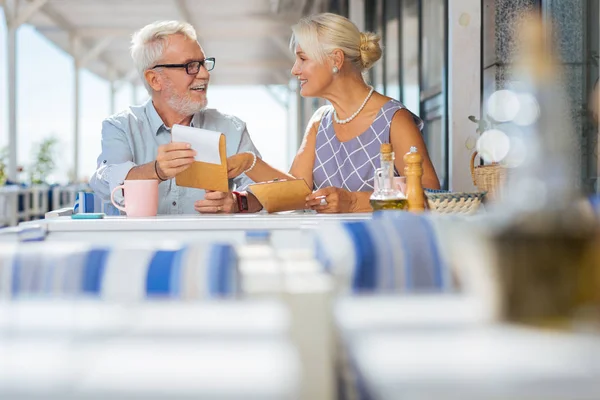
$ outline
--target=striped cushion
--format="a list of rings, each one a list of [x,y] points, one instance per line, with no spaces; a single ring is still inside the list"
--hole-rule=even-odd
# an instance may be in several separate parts
[[[452,289],[452,280],[447,262],[438,243],[438,235],[427,215],[416,215],[411,213],[386,211],[382,213],[375,213],[372,220],[348,222],[326,226],[316,235],[316,254],[325,269],[337,277],[343,287],[351,288],[353,292],[443,291]]]
[[[231,296],[236,294],[238,287],[238,261],[234,248],[228,244],[198,244],[167,246],[161,248],[116,246],[106,247],[84,244],[42,243],[31,243],[27,245],[3,245],[0,249],[0,296],[10,298],[18,296],[96,296],[111,300],[141,300],[154,297],[190,299]],[[196,282],[187,282],[187,279],[196,279]]]

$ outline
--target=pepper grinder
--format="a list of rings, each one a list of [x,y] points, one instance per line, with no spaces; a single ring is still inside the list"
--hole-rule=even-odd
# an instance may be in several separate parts
[[[411,212],[423,212],[425,208],[424,206],[425,202],[424,194],[422,186],[422,180],[423,170],[422,166],[423,158],[417,151],[416,147],[412,146],[409,152],[404,155],[403,159],[405,164],[404,173],[406,177],[407,191],[406,195],[408,202],[408,210]]]

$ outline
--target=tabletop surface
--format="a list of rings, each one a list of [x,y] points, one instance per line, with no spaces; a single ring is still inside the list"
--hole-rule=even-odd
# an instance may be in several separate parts
[[[589,334],[547,330],[491,322],[488,315],[474,301],[458,296],[417,296],[391,297],[386,298],[342,299],[336,306],[335,316],[346,349],[357,371],[357,378],[372,398],[385,399],[409,398],[414,399],[497,399],[516,398],[539,399],[597,399],[600,392],[600,336]]]
[[[152,217],[129,218],[125,216],[107,216],[102,219],[92,220],[74,220],[69,216],[64,216],[42,220],[24,222],[19,225],[20,228],[28,228],[40,226],[50,231],[100,231],[123,230],[146,230],[150,231],[163,230],[239,230],[280,229],[296,229],[311,228],[323,223],[338,221],[353,221],[370,219],[373,214],[367,213],[345,214],[326,214],[292,213],[268,214],[251,214],[194,215],[163,215]]]

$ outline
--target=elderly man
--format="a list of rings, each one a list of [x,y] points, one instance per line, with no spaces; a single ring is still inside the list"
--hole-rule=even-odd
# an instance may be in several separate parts
[[[102,127],[102,152],[98,159],[98,169],[89,182],[94,191],[105,200],[109,200],[111,191],[125,180],[155,179],[159,181],[159,214],[218,213],[249,212],[258,211],[261,207],[256,198],[244,192],[206,192],[196,189],[176,186],[174,176],[192,166],[195,153],[188,143],[171,142],[171,128],[175,123],[222,132],[226,137],[228,158],[237,153],[249,153],[254,157],[261,157],[250,138],[244,122],[236,117],[225,115],[213,109],[207,109],[207,92],[210,76],[209,71],[215,67],[215,59],[206,57],[198,42],[194,28],[187,23],[175,21],[164,21],[150,24],[134,34],[132,40],[131,55],[151,98],[142,106],[134,106],[105,120]],[[242,189],[252,182],[246,175],[242,174],[231,182],[237,189]],[[116,200],[123,202],[121,193]]]

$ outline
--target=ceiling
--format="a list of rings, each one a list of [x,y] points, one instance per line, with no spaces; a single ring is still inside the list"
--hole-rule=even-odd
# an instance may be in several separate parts
[[[159,20],[186,20],[196,28],[200,43],[208,56],[215,57],[217,61],[215,69],[211,74],[211,83],[220,85],[287,84],[294,58],[288,49],[291,27],[303,14],[322,11],[325,1],[321,0],[45,0],[20,0],[19,5],[20,13],[35,4],[43,4],[27,21],[52,42],[71,55],[78,55],[81,65],[102,78],[116,80],[139,81],[129,54],[129,46],[132,33],[149,23]]]

